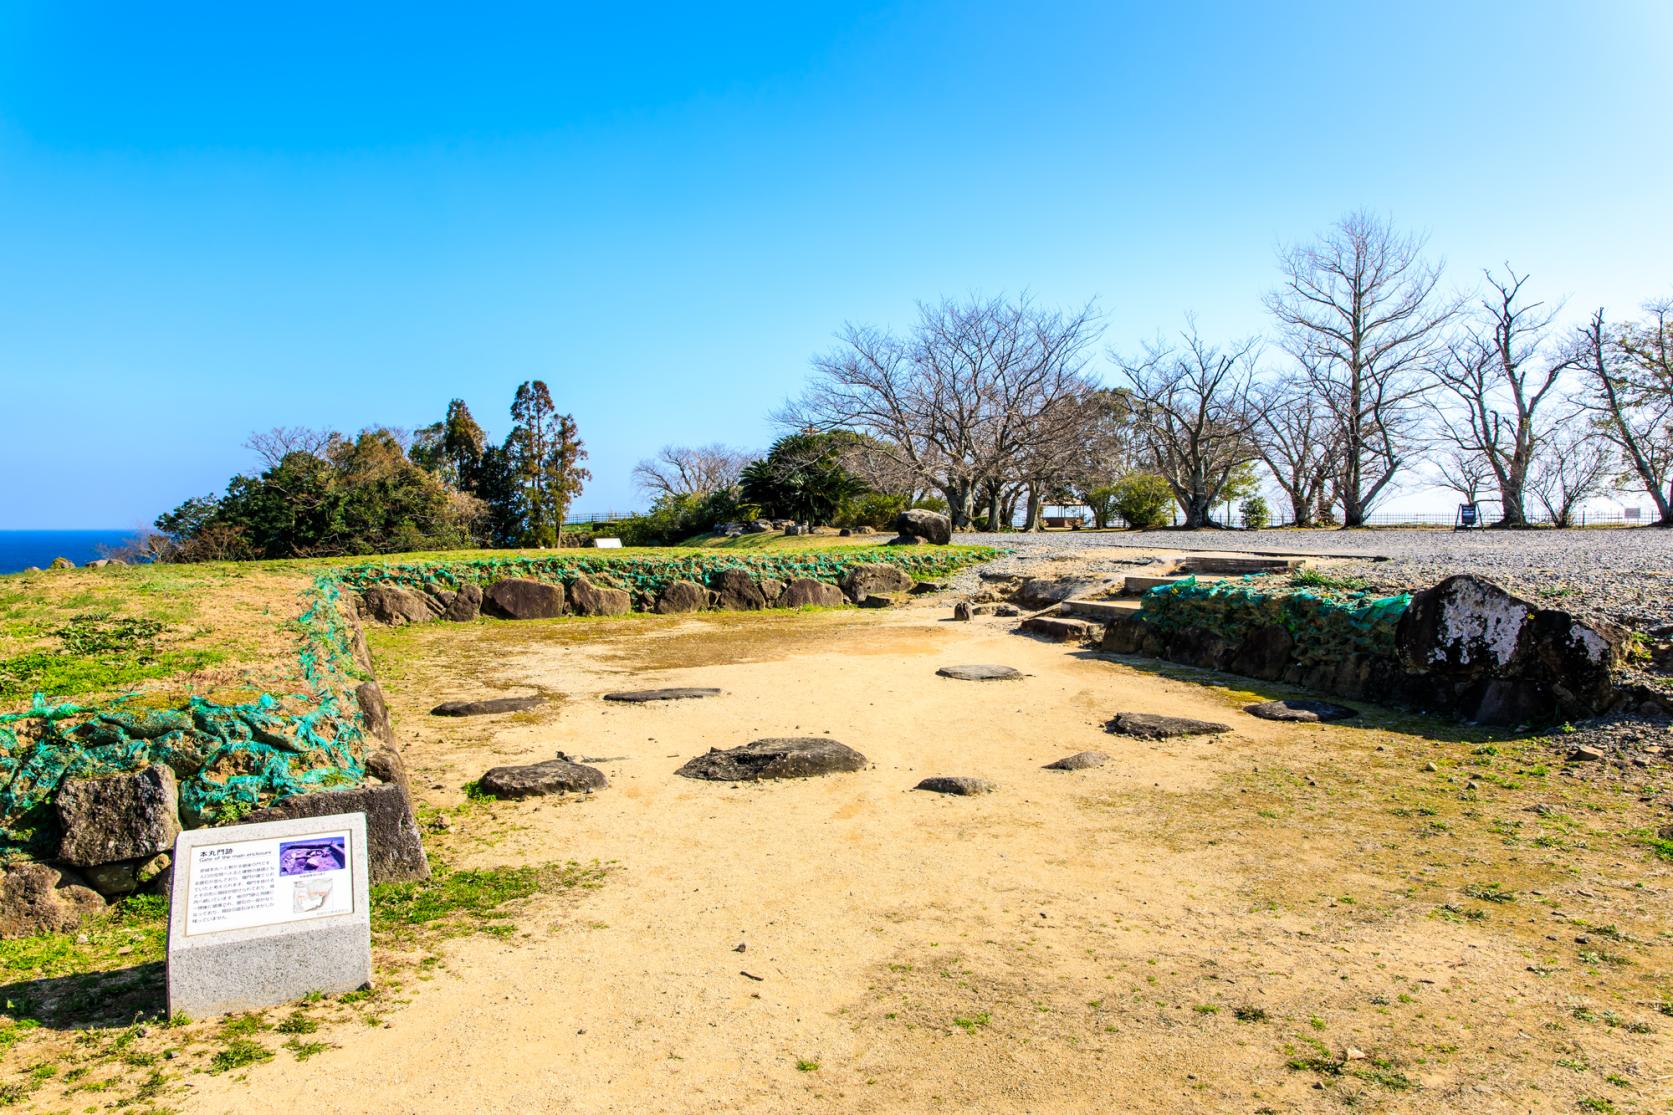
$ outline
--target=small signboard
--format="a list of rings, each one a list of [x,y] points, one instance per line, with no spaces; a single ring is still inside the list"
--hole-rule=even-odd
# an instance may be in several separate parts
[[[365,814],[350,814],[197,830],[181,833],[175,844],[168,945],[168,1010],[196,1017],[265,1007],[295,1000],[311,992],[345,992],[367,985],[371,975]]]
[[[622,542],[620,538],[613,538],[599,537],[593,539],[593,546],[596,548],[622,548]]]
[[[1479,510],[1477,505],[1474,502],[1459,504],[1455,529],[1466,529],[1476,527],[1479,522]]]

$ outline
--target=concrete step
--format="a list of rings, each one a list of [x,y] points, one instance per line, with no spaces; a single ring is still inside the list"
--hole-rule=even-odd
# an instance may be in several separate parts
[[[1105,622],[1127,615],[1136,613],[1141,609],[1137,600],[1105,600],[1071,599],[1061,604],[1061,610],[1066,614],[1096,621]]]
[[[1209,574],[1225,576],[1239,576],[1258,573],[1288,573],[1299,567],[1305,559],[1243,556],[1220,556],[1194,555],[1182,559],[1175,567],[1177,573],[1193,575]]]

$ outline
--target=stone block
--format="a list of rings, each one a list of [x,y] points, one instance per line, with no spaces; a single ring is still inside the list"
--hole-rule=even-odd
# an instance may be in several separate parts
[[[55,802],[62,833],[58,859],[73,866],[90,866],[150,857],[169,848],[180,829],[178,814],[179,805],[175,776],[170,768],[156,763],[135,772],[97,778],[64,780]]]
[[[369,986],[372,979],[366,819],[360,812],[194,830],[181,834],[175,844],[167,954],[167,1012],[197,1019],[291,1003],[311,993],[339,994]],[[324,848],[324,854],[305,856],[306,847]]]
[[[350,813],[364,816],[366,829],[365,852],[369,865],[371,884],[428,878],[430,871],[408,795],[399,783],[391,783],[296,795],[249,814],[245,820],[252,822],[301,820]]]

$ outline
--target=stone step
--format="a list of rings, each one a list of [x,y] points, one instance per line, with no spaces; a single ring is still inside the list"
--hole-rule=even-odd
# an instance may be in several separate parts
[[[1062,604],[1060,610],[1065,614],[1103,622],[1107,622],[1125,615],[1137,613],[1141,609],[1137,600],[1107,600],[1071,599]]]
[[[1022,631],[1063,642],[1091,643],[1102,637],[1104,625],[1079,619],[1056,616],[1035,616],[1024,621],[1019,627]]]
[[[1173,584],[1185,578],[1181,576],[1165,576],[1132,574],[1125,577],[1123,590],[1124,594],[1130,596],[1140,595],[1151,589]]]
[[[1177,573],[1191,575],[1211,574],[1226,576],[1237,576],[1260,573],[1288,573],[1299,567],[1305,559],[1244,556],[1193,555],[1182,559],[1175,567]]]

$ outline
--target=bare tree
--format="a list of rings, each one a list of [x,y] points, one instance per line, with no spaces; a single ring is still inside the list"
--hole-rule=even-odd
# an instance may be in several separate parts
[[[1537,441],[1526,487],[1532,492],[1555,526],[1565,528],[1573,525],[1574,512],[1585,500],[1607,492],[1621,465],[1614,444],[1600,435],[1584,413],[1567,416],[1553,424],[1552,430]]]
[[[994,521],[1002,517],[1005,481],[1016,478],[1018,461],[1035,441],[1067,416],[1092,387],[1083,370],[1099,327],[1092,305],[1068,313],[1036,307],[1026,296],[1014,301],[998,298],[921,304],[918,324],[910,335],[902,338],[872,327],[848,325],[839,335],[839,348],[814,360],[812,381],[804,393],[774,416],[790,428],[850,429],[873,439],[868,452],[912,477],[915,485],[941,491],[951,508],[956,527],[972,523],[977,495],[984,496]]]
[[[1646,307],[1647,319],[1611,329],[1601,308],[1581,331],[1575,356],[1597,393],[1590,401],[1591,408],[1600,416],[1599,431],[1618,448],[1631,474],[1635,475],[1658,509],[1658,526],[1673,526],[1673,374],[1673,303],[1654,303]]]
[[[1494,474],[1484,457],[1475,452],[1452,445],[1432,462],[1435,470],[1435,478],[1441,486],[1458,494],[1466,503],[1474,505],[1480,501],[1481,493],[1494,481]]]
[[[1294,366],[1258,387],[1251,401],[1255,422],[1253,433],[1257,452],[1290,503],[1294,525],[1302,528],[1316,525],[1332,479],[1338,472],[1339,457],[1338,428],[1329,409],[1312,388],[1312,376],[1304,366]]]
[[[269,468],[276,466],[290,453],[301,452],[323,458],[334,442],[342,437],[334,431],[304,427],[275,427],[264,433],[253,433],[245,443],[244,447],[258,454]]]
[[[1479,313],[1463,336],[1449,344],[1447,357],[1439,366],[1437,375],[1445,391],[1434,403],[1442,439],[1464,453],[1479,456],[1491,473],[1500,493],[1502,526],[1526,526],[1525,490],[1538,439],[1544,432],[1539,412],[1574,362],[1571,355],[1547,353],[1551,325],[1558,310],[1522,301],[1521,292],[1529,276],[1517,275],[1507,263],[1504,278],[1486,272],[1490,293],[1481,301]]]
[[[1336,487],[1346,527],[1362,526],[1374,504],[1408,463],[1419,433],[1418,405],[1431,386],[1442,332],[1456,307],[1437,292],[1441,268],[1422,259],[1423,239],[1397,234],[1388,221],[1363,211],[1348,215],[1314,244],[1293,246],[1282,253],[1283,286],[1266,297],[1267,307],[1279,322],[1285,345],[1309,372],[1312,388],[1329,410],[1340,452]]]
[[[1255,420],[1250,400],[1255,340],[1241,341],[1224,352],[1201,339],[1194,321],[1189,319],[1179,350],[1158,342],[1147,346],[1141,357],[1127,358],[1111,353],[1130,386],[1137,434],[1148,465],[1168,481],[1185,515],[1184,526],[1189,529],[1212,525],[1211,510],[1235,471],[1257,459],[1258,452],[1253,435]]]
[[[752,453],[719,444],[698,447],[664,446],[655,458],[641,461],[633,470],[633,479],[640,489],[655,496],[707,496],[736,486],[743,468],[755,457]]]

